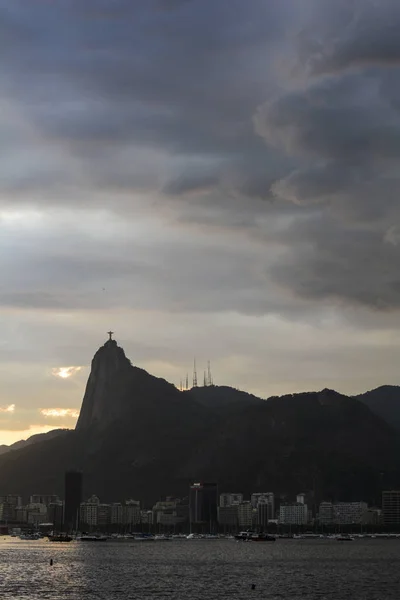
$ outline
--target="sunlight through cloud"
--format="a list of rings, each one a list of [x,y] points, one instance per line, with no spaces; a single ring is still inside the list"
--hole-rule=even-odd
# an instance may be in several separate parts
[[[74,375],[82,369],[82,367],[80,366],[68,366],[70,367],[65,367],[53,368],[52,370],[52,374],[57,377],[64,379],[68,378]]]
[[[7,406],[4,406],[0,407],[0,412],[9,413],[13,413],[15,410],[15,404],[11,404]]]
[[[67,417],[78,418],[79,414],[79,411],[75,409],[52,408],[51,408],[49,409],[41,409],[41,414],[46,417],[54,418]]]

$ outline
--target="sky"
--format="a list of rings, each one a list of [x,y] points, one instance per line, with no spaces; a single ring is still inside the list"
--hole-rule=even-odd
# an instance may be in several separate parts
[[[384,384],[397,384],[400,349],[400,176],[398,168],[400,149],[400,5],[398,0],[219,0],[0,0],[0,355],[0,445],[58,427],[75,427],[93,354],[106,340],[110,327],[132,363],[178,385],[192,370],[195,356],[200,382],[209,359],[215,382],[246,390],[264,397],[327,388],[354,395]]]

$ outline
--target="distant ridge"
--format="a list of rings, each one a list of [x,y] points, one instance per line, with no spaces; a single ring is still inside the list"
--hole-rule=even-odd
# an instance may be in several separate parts
[[[385,420],[389,424],[399,430],[400,430],[400,387],[396,386],[384,385],[360,395],[355,396],[356,399],[362,402],[370,408],[370,410]]]
[[[25,440],[21,440],[14,443],[10,445],[0,445],[0,455],[10,451],[15,450],[40,442],[52,439],[55,437],[62,435],[69,430],[67,429],[56,429],[48,432],[39,434],[35,434],[31,436]]]

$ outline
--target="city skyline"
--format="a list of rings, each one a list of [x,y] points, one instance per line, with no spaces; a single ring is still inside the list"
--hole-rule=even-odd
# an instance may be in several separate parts
[[[75,425],[92,357],[104,340],[103,332],[111,328],[133,363],[178,385],[196,356],[199,366],[212,362],[215,381],[264,397],[328,388],[352,395],[386,384],[397,385],[400,327],[398,268],[400,253],[397,159],[400,100],[393,25],[400,18],[398,3],[281,0],[277,2],[224,0],[199,2],[155,0],[139,3],[123,0],[110,3],[87,0],[83,9],[80,2],[0,2],[0,19],[3,24],[0,129],[4,158],[0,166],[0,266],[3,281],[0,292],[0,444],[9,444],[39,432]]]

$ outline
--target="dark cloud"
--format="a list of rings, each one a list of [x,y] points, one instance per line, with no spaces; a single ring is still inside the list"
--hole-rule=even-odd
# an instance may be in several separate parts
[[[398,35],[398,24],[400,20],[400,6],[396,0],[363,0],[355,2],[348,2],[347,12],[346,16],[342,11],[343,20],[332,36],[319,45],[317,51],[309,56],[309,64],[312,73],[317,74],[337,72],[349,68],[357,69],[361,68],[398,66],[400,62],[400,43]]]
[[[399,178],[396,171],[400,147],[400,70],[397,65],[396,26],[400,24],[400,12],[395,2],[307,0],[300,5],[294,0],[244,3],[240,0],[109,2],[97,0],[29,4],[0,2],[1,49],[4,67],[1,77],[6,118],[0,119],[0,129],[7,133],[8,153],[0,167],[3,205],[20,202],[46,207],[109,209],[133,223],[143,217],[164,220],[168,234],[159,243],[160,232],[148,223],[148,247],[118,239],[119,250],[109,243],[104,251],[88,247],[80,237],[62,252],[50,242],[48,254],[37,240],[42,255],[15,251],[12,258],[2,259],[10,284],[0,294],[4,306],[87,309],[93,302],[102,281],[113,282],[115,303],[189,311],[234,310],[248,314],[263,314],[281,309],[291,315],[304,314],[304,301],[358,304],[385,310],[398,307],[396,270]],[[193,227],[193,236],[180,245],[176,242],[185,227]]]

